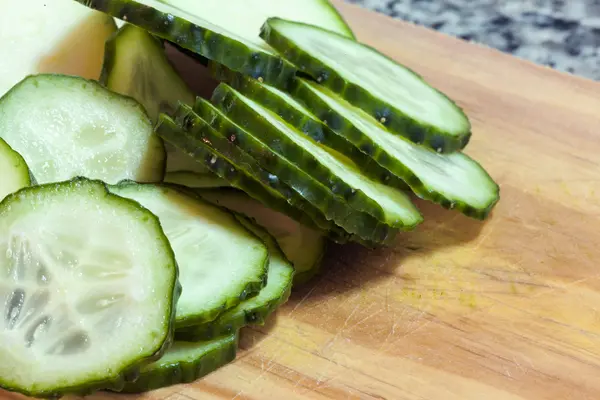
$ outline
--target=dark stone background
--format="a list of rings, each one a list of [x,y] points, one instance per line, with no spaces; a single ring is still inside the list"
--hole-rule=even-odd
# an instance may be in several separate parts
[[[600,0],[345,0],[393,17],[420,24],[463,39],[478,42],[525,59],[563,71],[600,81]]]

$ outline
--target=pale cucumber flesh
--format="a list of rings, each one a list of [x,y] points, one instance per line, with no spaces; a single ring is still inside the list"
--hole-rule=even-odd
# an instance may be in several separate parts
[[[184,290],[177,306],[176,327],[189,326],[212,320],[224,311],[259,292],[265,284],[269,253],[263,242],[240,224],[232,214],[190,194],[162,185],[123,182],[110,188],[113,193],[136,201],[158,216],[164,231],[172,246],[180,271],[180,282]]]
[[[23,0],[18,2],[4,1],[0,3],[0,37],[4,40],[0,41],[0,52],[3,56],[0,65],[0,97],[4,95],[10,88],[29,75],[43,73],[59,73],[79,76],[90,79],[98,79],[102,65],[105,42],[116,29],[114,20],[107,15],[89,9],[71,0]]]
[[[257,224],[265,229],[273,236],[281,250],[294,267],[296,271],[296,276],[300,276],[318,269],[325,250],[327,239],[321,232],[298,223],[289,217],[270,208],[251,198],[243,192],[227,189],[215,190],[204,189],[197,191],[201,196],[209,201],[244,215],[254,220]]]
[[[152,125],[142,106],[132,99],[110,91],[96,82],[78,77],[62,75],[39,75],[28,77],[16,85],[0,101],[0,135],[12,148],[23,156],[37,182],[44,183],[68,180],[81,175],[111,184],[127,179],[144,182],[153,182],[162,180],[164,173],[164,162],[165,156],[163,142],[153,131]]]
[[[5,141],[0,138],[0,172],[2,175],[0,179],[0,202],[8,195],[15,192],[24,187],[29,186],[31,182],[29,170],[27,165],[21,156],[10,147]]]
[[[180,291],[176,264],[170,245],[154,215],[134,202],[111,194],[101,182],[79,178],[72,181],[29,187],[9,196],[0,203],[0,287],[0,304],[3,308],[0,321],[0,387],[35,396],[46,396],[74,393],[86,393],[95,389],[120,387],[126,377],[146,362],[160,355],[170,343],[175,307]]]

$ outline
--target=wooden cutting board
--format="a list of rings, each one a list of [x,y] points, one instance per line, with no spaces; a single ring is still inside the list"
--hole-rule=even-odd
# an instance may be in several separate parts
[[[394,248],[369,252],[356,246],[332,247],[325,261],[323,277],[298,290],[266,327],[243,330],[238,360],[194,384],[175,386],[153,392],[138,398],[179,400],[230,399],[348,399],[431,400],[600,399],[600,121],[600,84],[552,71],[480,46],[464,42],[341,3],[337,3],[360,38],[417,71],[464,107],[474,125],[474,136],[466,152],[479,160],[500,184],[502,199],[487,223],[481,223],[423,202],[419,203],[427,220],[417,231],[403,236]],[[130,398],[126,396],[101,394],[91,398]],[[18,397],[4,392],[0,398]]]

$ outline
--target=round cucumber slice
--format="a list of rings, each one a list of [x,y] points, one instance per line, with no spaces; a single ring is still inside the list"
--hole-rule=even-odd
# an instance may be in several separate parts
[[[220,315],[216,320],[198,326],[176,331],[176,337],[181,340],[198,341],[207,340],[224,335],[229,335],[237,332],[242,328],[248,325],[263,325],[269,316],[288,300],[292,289],[295,270],[291,263],[285,256],[274,238],[264,229],[249,219],[243,216],[238,216],[238,220],[250,230],[263,239],[269,248],[270,258],[267,284],[258,295],[241,303],[237,306]]]
[[[167,186],[129,182],[123,182],[110,188],[113,193],[135,200],[158,216],[165,233],[173,248],[179,268],[183,292],[177,306],[176,328],[212,321],[221,313],[257,293],[264,287],[267,273],[269,254],[265,244],[257,237],[242,226],[230,212],[204,201],[199,198]]]
[[[196,342],[176,341],[161,359],[142,368],[139,378],[134,382],[129,382],[121,392],[126,393],[141,393],[172,385],[193,382],[226,365],[235,359],[239,338],[237,332],[227,336],[216,338],[211,338],[206,341]]]
[[[27,165],[21,155],[13,150],[5,141],[0,138],[0,172],[2,176],[0,179],[0,201],[6,197],[7,195],[31,184],[30,173]]]
[[[126,179],[145,182],[161,181],[164,175],[165,153],[163,142],[153,131],[153,127],[143,107],[135,100],[108,90],[95,81],[73,76],[44,74],[27,77],[11,89],[0,101],[0,135],[12,148],[23,156],[39,184],[69,180],[78,176],[101,180],[110,184]]]
[[[226,189],[202,189],[197,192],[207,200],[253,219],[259,225],[268,231],[275,239],[280,249],[294,266],[296,272],[294,283],[302,283],[318,272],[325,251],[327,240],[324,234],[298,223],[289,217],[270,208],[253,199],[241,191]]]
[[[0,319],[0,387],[36,397],[59,396],[63,394],[86,394],[98,389],[121,389],[126,379],[134,376],[140,367],[160,356],[170,344],[176,303],[180,293],[177,268],[172,249],[156,217],[137,203],[109,193],[102,182],[78,178],[71,181],[30,187],[8,196],[0,205],[0,296],[2,308]]]

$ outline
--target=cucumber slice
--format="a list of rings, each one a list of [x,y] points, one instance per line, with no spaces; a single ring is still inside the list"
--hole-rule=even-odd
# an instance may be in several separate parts
[[[13,86],[29,75],[41,73],[59,73],[79,76],[90,79],[97,79],[101,69],[106,39],[117,30],[113,19],[106,15],[89,9],[71,0],[24,0],[19,2],[3,1],[0,5],[0,37],[4,40],[0,41],[0,52],[3,56],[0,68],[0,98]]]
[[[389,243],[394,240],[398,230],[383,223],[373,216],[350,207],[347,202],[336,196],[322,184],[296,165],[272,150],[257,138],[231,120],[213,105],[201,98],[197,98],[195,108],[210,125],[229,138],[231,144],[247,154],[264,169],[268,171],[271,178],[265,182],[281,182],[293,189],[293,194],[287,199],[295,199],[299,196],[320,213],[312,213],[308,207],[303,209],[317,221],[325,220],[333,223],[332,231],[336,240],[342,241],[346,238],[351,239],[357,237],[362,240],[378,243]],[[191,113],[186,105],[182,105],[175,113],[175,118],[185,124],[188,117]]]
[[[288,300],[292,289],[292,283],[294,275],[294,269],[290,262],[285,257],[272,236],[264,230],[243,217],[239,219],[246,227],[264,240],[270,250],[270,260],[267,284],[256,297],[243,302],[236,307],[219,316],[216,320],[199,326],[177,331],[175,336],[179,339],[192,341],[203,340],[208,340],[212,338],[231,334],[248,325],[263,325],[269,316]]]
[[[291,205],[283,194],[287,189],[276,180],[270,178],[265,179],[262,174],[255,175],[257,170],[253,168],[254,175],[233,163],[227,156],[223,155],[213,147],[216,143],[220,148],[223,138],[215,131],[201,118],[196,115],[192,111],[188,118],[194,126],[189,133],[167,115],[162,113],[155,131],[168,142],[198,160],[205,160],[206,164],[213,173],[225,180],[233,187],[240,189],[264,204],[310,226],[315,226],[311,218],[306,215],[302,209]],[[253,160],[242,153],[237,154],[234,152],[230,153],[236,161],[245,167],[256,164]],[[280,188],[276,191],[272,186]]]
[[[144,106],[151,120],[156,123],[160,112],[172,113],[180,101],[193,105],[195,95],[179,75],[167,57],[164,47],[163,42],[146,31],[130,24],[125,24],[106,44],[105,57],[100,81],[109,89],[118,93],[132,97]]]
[[[0,138],[0,170],[3,176],[0,180],[0,202],[8,195],[30,185],[31,181],[29,170],[27,165],[21,155],[13,150],[5,141]]]
[[[332,128],[369,154],[383,166],[405,181],[418,196],[449,208],[454,208],[469,216],[484,220],[499,200],[499,187],[485,170],[474,160],[463,153],[440,154],[425,147],[417,145],[401,137],[389,135],[384,126],[325,87],[307,80],[298,79],[293,92],[295,97],[301,100],[314,113]]]
[[[249,217],[266,230],[276,241],[278,246],[289,261],[293,264],[295,271],[294,284],[305,283],[319,271],[327,242],[325,236],[320,232],[300,224],[287,216],[272,209],[251,198],[242,192],[229,189],[204,189],[198,191],[200,196],[213,203]],[[259,236],[264,238],[264,234]]]
[[[128,383],[121,392],[126,393],[142,393],[173,385],[193,382],[225,366],[236,358],[238,343],[238,332],[230,335],[201,342],[195,342],[175,341],[161,359],[142,368],[138,380]]]
[[[209,67],[214,77],[219,80],[227,82],[240,93],[265,107],[276,114],[282,119],[314,140],[345,155],[360,168],[360,172],[372,179],[390,186],[402,189],[408,189],[407,185],[400,179],[381,166],[370,157],[357,148],[343,136],[339,135],[315,116],[305,107],[288,94],[278,89],[260,82],[245,75],[240,74],[214,62],[210,62]]]
[[[422,216],[405,193],[372,180],[362,174],[353,162],[333,149],[322,145],[292,127],[274,113],[222,82],[214,92],[212,100],[222,112],[250,132],[260,133],[260,140],[273,152],[307,172],[313,178],[355,209],[369,214],[390,227],[405,230],[411,230],[422,221]]]
[[[202,174],[186,171],[175,172],[167,173],[163,182],[189,187],[187,188],[206,188],[225,187],[229,187],[230,185],[227,181],[212,173]]]
[[[110,91],[94,81],[73,76],[46,74],[28,77],[12,88],[0,101],[0,135],[12,148],[23,156],[36,180],[39,184],[68,180],[79,175],[113,184],[125,178],[143,182],[162,180],[164,173],[165,152],[162,140],[153,133],[152,125],[141,105],[132,99]]]
[[[213,320],[221,313],[260,291],[264,286],[267,272],[269,253],[262,241],[242,226],[232,214],[198,198],[169,187],[150,184],[139,184],[131,182],[123,182],[110,188],[113,193],[136,201],[158,216],[163,229],[173,248],[180,272],[180,279],[183,291],[177,306],[176,327],[192,326]]]
[[[444,94],[429,85],[422,77],[371,47],[313,25],[305,24],[279,18],[269,18],[262,28],[261,37],[304,72],[343,97],[351,103],[361,108],[388,128],[390,137],[395,134],[406,137],[416,143],[423,143],[440,152],[450,152],[466,147],[471,135],[471,125],[463,110]]]
[[[172,249],[157,218],[150,212],[136,203],[110,193],[102,182],[79,178],[69,181],[30,187],[8,196],[0,204],[0,254],[0,298],[3,307],[0,328],[0,387],[35,397],[53,397],[65,394],[86,394],[98,389],[121,389],[125,380],[135,376],[139,367],[159,357],[170,344],[177,300],[181,291],[178,281],[178,272]]]
[[[290,63],[282,58],[259,37],[260,27],[268,17],[277,16],[313,23],[353,39],[353,34],[338,12],[325,0],[229,0],[225,2],[217,0],[77,0],[81,3],[143,28],[155,35],[175,43],[181,47],[225,65],[239,72],[250,75],[276,85],[286,85],[296,72],[296,68]]]

